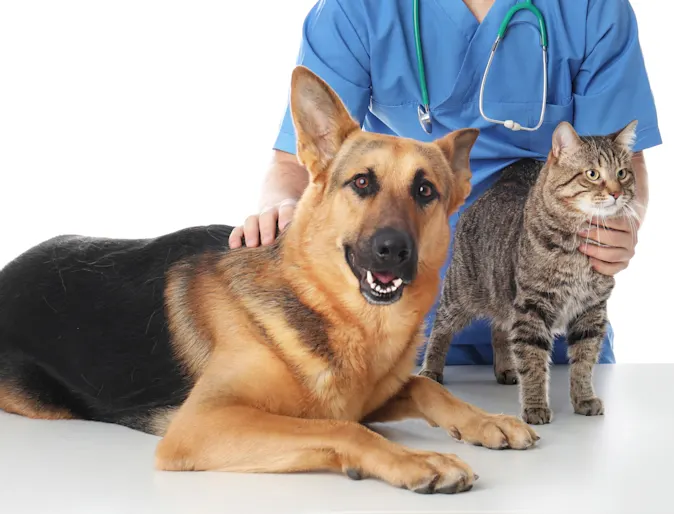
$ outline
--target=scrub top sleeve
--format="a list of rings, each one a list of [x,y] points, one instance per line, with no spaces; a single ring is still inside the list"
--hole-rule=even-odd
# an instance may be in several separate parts
[[[594,0],[589,7],[587,17],[585,58],[574,81],[574,126],[581,135],[604,135],[620,129],[634,119],[638,120],[637,137],[634,149],[638,151],[662,144],[655,105],[638,38],[637,20],[628,0]]]
[[[315,4],[304,21],[301,45],[296,64],[305,66],[322,78],[339,96],[355,120],[362,126],[369,105],[371,93],[370,62],[364,13],[359,0],[321,0]],[[289,105],[288,103],[275,144],[273,148],[290,153],[296,153],[296,138]]]

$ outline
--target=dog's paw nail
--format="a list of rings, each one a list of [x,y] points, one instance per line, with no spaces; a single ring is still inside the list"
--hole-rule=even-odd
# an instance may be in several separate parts
[[[358,470],[354,468],[349,468],[346,470],[346,474],[350,479],[355,480],[360,480],[363,478],[359,470]]]
[[[479,475],[475,474],[474,475],[473,477],[474,481],[480,480],[479,479]]]
[[[450,427],[448,431],[451,436],[452,437],[457,440],[461,440],[461,435],[457,428],[455,427]]]

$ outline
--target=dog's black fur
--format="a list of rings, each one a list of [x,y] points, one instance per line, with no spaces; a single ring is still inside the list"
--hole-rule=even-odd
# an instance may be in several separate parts
[[[173,264],[206,253],[227,251],[231,227],[219,225],[186,229],[153,239],[127,240],[64,236],[54,238],[34,247],[18,257],[0,271],[0,385],[10,385],[41,405],[67,409],[77,418],[122,424],[148,432],[149,413],[181,404],[193,385],[189,376],[180,366],[171,348],[164,306],[165,274]],[[77,319],[88,319],[86,326],[78,326]]]

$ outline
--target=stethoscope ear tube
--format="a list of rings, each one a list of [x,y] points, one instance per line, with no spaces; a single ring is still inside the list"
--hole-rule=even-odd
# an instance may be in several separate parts
[[[544,19],[540,10],[533,5],[533,0],[525,0],[523,3],[518,3],[509,10],[502,22],[496,39],[491,49],[487,65],[484,71],[479,92],[479,108],[481,116],[487,121],[502,125],[513,131],[535,131],[541,127],[545,116],[547,96],[547,68],[548,60],[547,55],[548,37]],[[539,24],[540,40],[542,51],[543,73],[543,94],[541,102],[541,110],[539,120],[536,126],[532,127],[523,126],[513,120],[498,120],[488,117],[484,111],[484,93],[486,81],[495,53],[501,41],[505,36],[512,17],[520,10],[527,10],[534,14]],[[418,119],[423,130],[429,135],[432,131],[432,121],[429,98],[427,87],[421,42],[419,10],[419,0],[413,0],[413,11],[414,33],[419,83],[423,103],[418,105]]]
[[[425,73],[420,31],[419,6],[419,0],[413,0],[413,16],[415,44],[419,82],[423,104],[418,104],[418,116],[419,122],[423,130],[429,135],[432,131],[432,121],[430,111],[430,105]]]

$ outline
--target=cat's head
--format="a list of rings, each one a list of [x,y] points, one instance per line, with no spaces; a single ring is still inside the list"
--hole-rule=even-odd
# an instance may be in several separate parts
[[[552,149],[548,162],[546,190],[558,202],[583,217],[599,216],[610,217],[621,215],[629,206],[636,194],[635,179],[632,167],[633,145],[636,138],[636,119],[621,130],[606,136],[580,137],[569,123],[561,122],[553,133]]]

